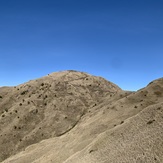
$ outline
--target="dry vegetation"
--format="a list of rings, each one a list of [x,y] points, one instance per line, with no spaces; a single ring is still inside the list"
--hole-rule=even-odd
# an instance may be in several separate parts
[[[136,92],[124,91],[114,84],[100,77],[96,77],[85,73],[73,71],[62,71],[64,72],[52,73],[45,77],[35,80],[30,81],[21,85],[14,87],[0,87],[0,161],[4,163],[68,163],[131,163],[163,163],[163,141],[162,137],[163,133],[163,80],[162,78],[152,82],[146,87]]]

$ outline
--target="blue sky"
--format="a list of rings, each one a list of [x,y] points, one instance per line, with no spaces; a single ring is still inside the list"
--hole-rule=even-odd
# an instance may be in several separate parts
[[[0,86],[9,85],[15,85],[43,76],[52,72],[64,70],[77,70],[87,72],[94,75],[101,76],[119,85],[122,89],[131,90],[137,90],[147,85],[150,81],[163,76],[163,1],[159,0],[70,0],[4,0],[0,2]]]

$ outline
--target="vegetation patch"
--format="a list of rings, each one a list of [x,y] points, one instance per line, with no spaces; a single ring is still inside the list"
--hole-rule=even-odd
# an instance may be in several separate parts
[[[154,94],[158,96],[161,96],[162,94],[162,92],[160,91],[155,91]]]
[[[151,124],[156,120],[151,120],[147,122],[147,124]]]

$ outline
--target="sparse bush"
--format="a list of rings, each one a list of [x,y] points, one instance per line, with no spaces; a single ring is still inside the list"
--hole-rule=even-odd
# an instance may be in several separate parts
[[[22,106],[22,103],[20,103],[19,106]]]
[[[158,96],[162,95],[162,92],[160,91],[155,91],[154,94]]]
[[[1,99],[3,97],[1,96],[0,96]]]
[[[41,83],[41,86],[44,86],[44,83]]]
[[[41,97],[41,93],[38,97],[39,99]]]
[[[93,149],[88,152],[91,153],[95,151]]]
[[[147,122],[147,124],[151,124],[156,120],[151,120]]]
[[[153,81],[148,84],[149,85],[153,83],[153,82]]]
[[[157,110],[160,110],[161,108],[162,107],[158,107]]]
[[[26,91],[21,92],[21,95],[25,95],[28,91],[29,90],[24,90]]]

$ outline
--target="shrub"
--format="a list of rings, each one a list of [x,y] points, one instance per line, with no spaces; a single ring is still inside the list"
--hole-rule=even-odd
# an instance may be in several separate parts
[[[162,95],[162,92],[158,91],[153,92],[156,93],[154,94],[158,96]]]
[[[42,83],[41,86],[44,86],[44,83]]]
[[[147,122],[147,124],[151,124],[156,120],[151,120]]]
[[[25,95],[28,91],[28,90],[21,92],[21,95]]]
[[[88,152],[91,153],[95,151],[93,149]]]

